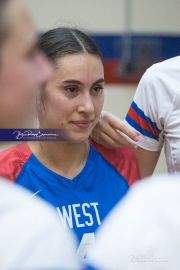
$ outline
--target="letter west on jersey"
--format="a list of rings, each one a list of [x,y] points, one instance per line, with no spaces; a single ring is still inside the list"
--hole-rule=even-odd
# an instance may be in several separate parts
[[[58,207],[57,208],[58,213],[62,224],[65,230],[69,225],[69,228],[74,228],[75,225],[78,228],[88,226],[93,226],[95,222],[97,225],[101,225],[101,222],[98,210],[98,203],[96,202],[91,202],[93,203],[74,204],[66,206]]]

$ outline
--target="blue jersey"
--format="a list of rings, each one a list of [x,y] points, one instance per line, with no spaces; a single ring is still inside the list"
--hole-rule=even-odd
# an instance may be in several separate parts
[[[22,161],[21,168],[14,182],[32,191],[33,193],[51,203],[56,209],[64,229],[73,229],[79,241],[79,247],[76,254],[82,258],[86,257],[87,246],[93,244],[95,240],[94,234],[108,213],[115,205],[126,193],[128,189],[128,185],[126,179],[91,145],[88,158],[84,168],[78,175],[71,180],[64,177],[52,171],[43,165],[35,156],[32,152],[28,152]],[[23,145],[29,149],[27,144]],[[21,154],[18,159],[22,159]]]

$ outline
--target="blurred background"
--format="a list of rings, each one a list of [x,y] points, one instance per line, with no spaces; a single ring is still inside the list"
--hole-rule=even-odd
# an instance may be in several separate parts
[[[124,118],[133,98],[138,83],[145,70],[154,63],[179,55],[180,47],[180,0],[24,0],[31,12],[37,25],[39,32],[43,32],[49,29],[60,26],[77,26],[90,35],[98,45],[103,55],[105,68],[105,76],[106,84],[104,109],[113,113],[122,119]],[[154,174],[166,172],[164,153],[162,153]]]

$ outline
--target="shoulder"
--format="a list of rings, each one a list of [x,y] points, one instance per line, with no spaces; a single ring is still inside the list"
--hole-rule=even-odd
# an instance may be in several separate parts
[[[23,144],[19,144],[0,152],[0,176],[1,176],[11,181],[13,181],[16,179],[24,164],[29,158],[31,154],[31,150],[29,148],[26,143],[21,143]]]
[[[161,62],[154,64],[150,67],[149,67],[145,73],[147,75],[152,76],[150,75],[155,75],[157,76],[161,74],[162,72],[166,72],[173,70],[179,69],[180,71],[180,56],[176,56],[178,57],[171,58]]]
[[[166,84],[168,85],[170,83],[175,81],[178,82],[180,69],[180,56],[178,56],[155,64],[148,68],[142,77],[140,83],[140,85],[146,85],[148,89],[148,85],[151,86],[161,87],[161,84],[165,90]]]
[[[180,70],[180,56],[152,65],[150,68],[148,68],[142,77],[137,87],[134,98],[135,103],[139,105],[140,107],[145,108],[145,106],[148,111],[150,107],[157,111],[159,106],[161,110],[165,110],[165,106],[162,106],[162,102],[167,102],[169,107],[172,104],[175,97],[180,88],[180,82],[179,78]]]
[[[130,148],[126,147],[118,148],[111,148],[100,145],[96,143],[91,139],[90,142],[96,149],[105,159],[107,161],[125,178],[128,184],[128,185],[132,185],[133,183],[141,178],[139,169],[136,158],[133,152]]]

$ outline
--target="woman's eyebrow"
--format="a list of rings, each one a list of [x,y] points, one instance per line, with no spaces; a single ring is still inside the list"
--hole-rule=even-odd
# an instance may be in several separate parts
[[[99,79],[93,83],[93,85],[99,83],[105,83],[105,79],[103,78],[101,78]]]
[[[77,80],[72,79],[68,79],[68,80],[63,81],[63,83],[68,83],[66,84],[70,83],[73,83],[81,85],[83,85],[83,83]]]
[[[63,83],[68,83],[66,84],[72,83],[82,85],[84,84],[80,81],[72,79],[68,79],[68,80],[63,81]],[[99,83],[105,83],[105,82],[104,78],[101,78],[99,79],[93,83],[93,85]]]

